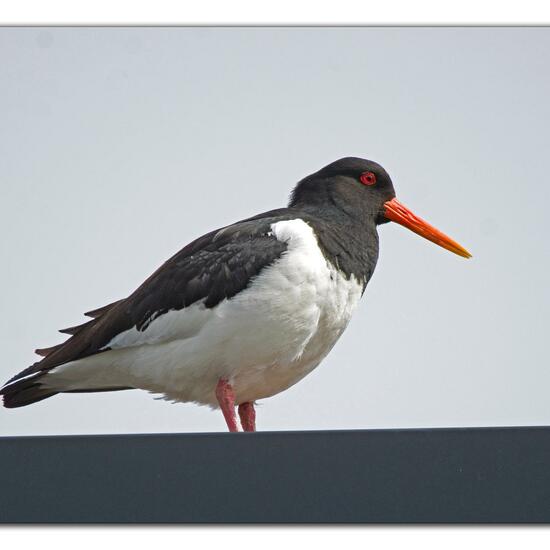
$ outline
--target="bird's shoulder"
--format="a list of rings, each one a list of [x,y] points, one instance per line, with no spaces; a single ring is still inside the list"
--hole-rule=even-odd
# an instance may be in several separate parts
[[[144,315],[150,309],[159,308],[181,309],[201,300],[207,308],[216,306],[223,299],[230,298],[247,286],[251,279],[265,267],[274,262],[287,249],[287,244],[277,239],[270,230],[273,224],[289,217],[287,209],[280,209],[249,218],[213,231],[195,240],[183,248],[167,261],[127,299],[135,307],[138,303]]]

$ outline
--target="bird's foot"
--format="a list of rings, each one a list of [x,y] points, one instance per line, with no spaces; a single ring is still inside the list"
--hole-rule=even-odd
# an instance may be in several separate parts
[[[233,389],[228,380],[221,378],[218,382],[215,392],[218,402],[220,406],[229,430],[231,432],[239,432],[235,411],[235,397]]]
[[[238,408],[239,415],[244,432],[245,431],[252,432],[256,431],[255,420],[256,416],[253,402],[246,402],[240,404]]]

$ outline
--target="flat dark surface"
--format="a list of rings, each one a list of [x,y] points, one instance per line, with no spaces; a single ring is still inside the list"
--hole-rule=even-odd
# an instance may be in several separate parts
[[[244,523],[297,522],[550,522],[550,428],[525,428],[287,432],[268,432],[252,434],[183,434],[92,436],[24,437],[0,438],[0,522],[191,522]]]

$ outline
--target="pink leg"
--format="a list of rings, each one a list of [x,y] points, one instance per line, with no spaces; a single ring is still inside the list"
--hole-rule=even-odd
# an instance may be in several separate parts
[[[244,431],[251,432],[256,431],[255,420],[256,416],[253,402],[246,402],[239,405],[238,409],[242,427]]]
[[[222,378],[218,382],[215,393],[219,404],[230,432],[239,432],[235,412],[235,398],[233,389],[231,385],[227,380]]]

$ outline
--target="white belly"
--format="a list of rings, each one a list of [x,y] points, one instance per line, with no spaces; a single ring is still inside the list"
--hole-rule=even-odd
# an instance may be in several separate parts
[[[129,330],[113,339],[108,345],[112,350],[58,367],[41,380],[53,389],[78,389],[123,386],[135,387],[162,394],[169,400],[188,401],[217,406],[214,391],[218,378],[227,378],[234,387],[237,403],[255,400],[273,395],[291,386],[313,370],[327,354],[345,329],[362,292],[362,285],[353,277],[348,280],[328,263],[320,251],[311,227],[300,219],[273,223],[272,232],[277,239],[287,242],[288,248],[281,258],[267,268],[242,292],[210,309],[199,304],[165,314],[151,322],[145,331]]]

